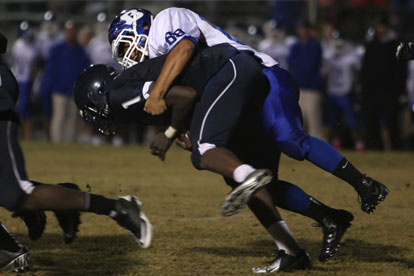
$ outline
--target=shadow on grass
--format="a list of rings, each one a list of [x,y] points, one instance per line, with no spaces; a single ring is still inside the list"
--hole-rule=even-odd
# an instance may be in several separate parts
[[[344,262],[354,263],[358,262],[373,263],[399,263],[403,266],[409,268],[414,268],[414,260],[403,257],[413,250],[409,247],[386,245],[379,243],[372,243],[367,241],[354,239],[346,239],[341,243],[342,245],[332,260],[327,262]],[[238,247],[194,247],[190,249],[203,254],[208,254],[220,256],[237,257],[263,257],[271,260],[276,252],[276,248],[273,242],[269,240],[258,240],[250,244],[250,248]],[[299,242],[309,253],[315,265],[314,269],[319,270],[327,270],[319,265],[318,257],[320,252],[322,242],[301,239]],[[329,271],[333,271],[334,268],[329,268]]]
[[[414,259],[410,259],[403,257],[413,250],[409,247],[396,246],[392,245],[385,245],[378,243],[371,243],[366,241],[355,239],[346,239],[341,248],[342,255],[346,256],[347,260],[348,259],[354,260],[358,262],[379,263],[393,263],[397,262],[409,268],[414,268]]]
[[[24,242],[31,249],[33,267],[31,267],[29,274],[38,275],[56,276],[77,275],[124,275],[131,265],[139,267],[146,264],[140,263],[140,259],[131,257],[129,253],[138,254],[142,251],[131,236],[127,234],[123,235],[99,236],[79,237],[70,245],[65,244],[61,235],[55,234],[44,234],[40,240],[34,242],[30,241]],[[25,240],[25,236],[16,235],[18,239]]]

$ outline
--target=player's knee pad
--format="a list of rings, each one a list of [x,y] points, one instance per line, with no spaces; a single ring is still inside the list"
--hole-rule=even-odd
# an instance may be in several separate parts
[[[277,141],[277,144],[280,150],[287,155],[292,158],[296,160],[303,161],[307,156],[310,150],[310,137],[308,134],[304,134],[294,139],[285,140],[281,140]]]

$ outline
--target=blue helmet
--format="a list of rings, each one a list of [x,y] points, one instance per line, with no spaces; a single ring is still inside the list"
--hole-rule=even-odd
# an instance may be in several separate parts
[[[111,45],[112,57],[119,62],[124,68],[128,68],[135,64],[144,60],[148,55],[148,36],[153,18],[153,14],[147,10],[143,9],[132,9],[130,10],[122,11],[119,15],[114,18],[109,28],[108,35],[108,39]]]

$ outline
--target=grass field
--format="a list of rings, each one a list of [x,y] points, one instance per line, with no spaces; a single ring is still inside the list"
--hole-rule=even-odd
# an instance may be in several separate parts
[[[203,275],[253,275],[250,268],[264,264],[271,259],[275,246],[263,228],[247,209],[231,218],[223,218],[219,212],[219,205],[229,190],[220,177],[208,172],[199,172],[192,168],[188,153],[173,147],[164,163],[149,154],[148,149],[140,147],[114,148],[107,146],[97,148],[79,145],[55,145],[32,143],[23,145],[29,176],[34,180],[49,183],[69,181],[78,183],[82,189],[112,197],[129,194],[137,195],[144,202],[143,209],[154,225],[153,246],[147,250],[140,249],[131,236],[114,222],[106,217],[83,213],[78,239],[71,245],[64,245],[61,232],[52,213],[48,212],[48,223],[44,236],[39,241],[33,242],[28,239],[24,225],[20,220],[12,219],[7,211],[0,210],[0,218],[21,242],[26,244],[32,251],[34,266],[23,275],[37,276],[50,275],[62,276],[71,275]],[[355,215],[354,223],[344,236],[343,245],[333,260],[321,264],[317,259],[321,244],[322,234],[321,229],[312,227],[313,221],[299,215],[282,211],[283,216],[300,242],[310,253],[314,266],[313,270],[290,273],[296,275],[414,275],[414,153],[350,153],[344,154],[364,172],[387,184],[391,191],[388,197],[373,214],[367,215],[360,210],[356,193],[349,185],[322,171],[308,162],[299,162],[283,157],[280,168],[280,178],[294,182],[316,198],[334,207],[347,209]]]

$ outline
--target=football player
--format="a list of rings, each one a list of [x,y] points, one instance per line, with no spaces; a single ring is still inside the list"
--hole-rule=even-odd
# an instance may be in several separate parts
[[[223,134],[234,127],[240,115],[240,110],[248,96],[238,90],[243,81],[264,76],[269,84],[269,94],[263,106],[262,123],[265,131],[271,133],[273,141],[282,152],[297,160],[308,160],[319,167],[333,174],[351,185],[357,192],[361,200],[361,209],[370,214],[389,192],[386,186],[363,174],[329,144],[322,140],[311,136],[304,131],[301,121],[301,112],[298,103],[299,94],[296,83],[290,74],[278,66],[277,62],[269,56],[244,45],[201,16],[190,10],[183,8],[169,8],[162,11],[153,19],[153,15],[145,9],[133,9],[121,12],[112,22],[108,34],[112,49],[113,56],[126,67],[146,59],[168,54],[159,76],[153,84],[144,108],[146,112],[155,115],[163,113],[166,108],[164,97],[172,83],[188,64],[197,48],[210,47],[223,43],[227,43],[239,51],[248,53],[254,57],[254,63],[230,63],[226,78],[218,79],[216,84],[211,84],[211,90],[219,86],[222,90],[209,93],[210,99],[205,101],[205,105],[196,108],[192,125],[200,131],[190,131],[192,141],[194,145],[192,160],[195,167],[199,169],[207,169],[229,177],[241,184],[228,195],[222,205],[222,213],[229,215],[238,211],[247,201],[252,193],[267,183],[270,178],[268,171],[258,171],[251,166],[240,162],[236,156],[218,144],[226,142]],[[222,162],[227,162],[231,170],[223,170]],[[170,129],[169,134],[175,134],[175,129]],[[252,92],[255,87],[249,87]]]
[[[106,134],[115,133],[116,125],[126,121],[138,121],[148,124],[152,123],[170,125],[184,134],[187,127],[185,118],[193,109],[183,106],[197,102],[196,110],[201,106],[205,106],[211,94],[220,88],[215,79],[225,79],[226,71],[232,68],[232,64],[241,61],[248,66],[254,59],[251,55],[239,51],[227,44],[222,44],[200,50],[194,55],[187,68],[174,83],[191,87],[173,85],[166,95],[168,111],[160,116],[151,116],[143,111],[150,87],[159,74],[167,56],[163,56],[140,63],[116,76],[115,70],[103,65],[96,65],[86,70],[76,81],[74,95],[76,103],[84,119],[94,124],[99,131]],[[284,240],[283,236],[289,233],[285,226],[274,205],[299,213],[314,219],[323,227],[324,239],[320,260],[325,260],[332,256],[338,246],[340,240],[353,218],[352,214],[343,210],[336,210],[328,207],[311,197],[298,187],[290,183],[274,178],[266,188],[256,192],[247,203],[262,224],[276,241]],[[241,160],[254,166],[271,170],[277,178],[277,174],[280,152],[260,122],[263,103],[268,93],[268,84],[266,78],[250,79],[239,88],[240,94],[255,88],[254,97],[248,97],[249,105],[245,105],[236,126],[229,134],[228,143],[222,145],[236,154]],[[271,266],[255,270],[257,272],[270,272],[309,267],[307,254],[298,247],[292,250],[293,245],[287,248],[279,242],[278,247],[286,253],[278,256]],[[151,146],[153,153],[163,159],[175,136],[170,136],[167,130],[157,135]],[[235,189],[237,184],[232,177],[225,177],[226,182]],[[199,129],[193,117],[190,132]],[[211,83],[217,85],[216,89],[211,89]],[[284,260],[282,266],[277,266],[280,260]],[[195,88],[196,92],[191,92],[190,87]],[[222,118],[228,115],[222,113]],[[223,167],[229,166],[222,163]]]
[[[66,244],[72,242],[78,230],[79,218],[78,212],[91,212],[108,216],[115,220],[121,226],[129,230],[141,247],[146,248],[150,246],[152,234],[152,227],[145,215],[140,209],[141,202],[134,196],[127,196],[114,199],[109,199],[99,195],[81,192],[75,184],[69,183],[63,183],[59,185],[49,185],[28,180],[25,168],[23,155],[17,137],[17,130],[20,124],[20,120],[16,110],[16,104],[19,92],[16,80],[6,64],[2,62],[0,54],[0,151],[2,157],[0,161],[0,205],[11,211],[17,211],[16,215],[22,217],[29,229],[29,234],[32,239],[40,238],[45,225],[45,214],[41,211],[48,210],[54,211],[63,230]],[[27,248],[16,242],[11,242],[12,238],[4,227],[0,227],[0,270],[18,270],[23,269],[29,265],[29,256]],[[7,46],[7,40],[0,32],[0,53],[5,53]]]

